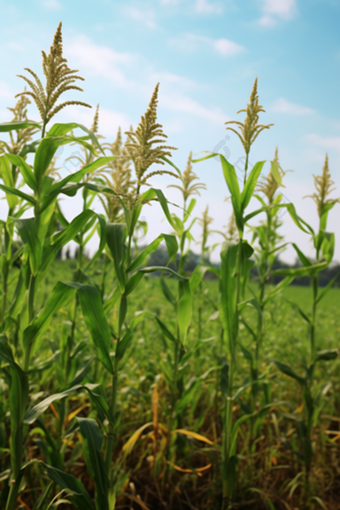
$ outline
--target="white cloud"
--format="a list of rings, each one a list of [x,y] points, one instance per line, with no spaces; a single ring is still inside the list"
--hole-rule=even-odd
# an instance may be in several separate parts
[[[177,94],[171,93],[169,94],[162,94],[161,100],[162,102],[162,106],[167,108],[173,111],[176,111],[196,117],[199,117],[214,123],[221,125],[228,120],[226,115],[218,108],[211,109],[204,106],[195,100],[188,96],[184,94]]]
[[[303,106],[290,102],[283,98],[278,98],[274,103],[271,109],[273,112],[289,114],[296,115],[306,115],[314,113],[316,111],[311,108]]]
[[[43,7],[44,7],[51,10],[58,10],[62,9],[62,6],[58,0],[44,0],[42,3]]]
[[[107,46],[101,46],[94,43],[85,35],[81,35],[74,40],[67,48],[67,53],[76,58],[80,68],[89,70],[93,75],[107,78],[117,86],[124,87],[131,84],[120,67],[131,63],[134,59],[132,54],[125,52],[118,52]]]
[[[277,20],[273,17],[265,15],[266,16],[262,16],[258,21],[258,22],[261,26],[268,27],[272,27],[276,25],[277,24]]]
[[[131,122],[127,115],[121,112],[117,112],[103,108],[99,108],[99,133],[104,136],[110,137],[111,141],[115,137],[118,129],[120,126],[123,132],[129,129]],[[65,110],[65,114],[71,119],[88,127],[92,125],[95,109],[90,110],[90,109],[74,106],[70,106]]]
[[[222,12],[223,11],[223,7],[221,2],[212,2],[208,0],[196,0],[195,9],[196,12],[202,14],[217,14]]]
[[[186,77],[175,74],[167,71],[162,72],[155,72],[150,75],[150,82],[153,84],[157,82],[161,82],[160,83],[161,90],[165,89],[166,90],[172,90],[175,86],[177,91],[180,90],[185,90],[190,89],[197,86],[196,82]]]
[[[9,85],[5,82],[4,81],[0,81],[0,98],[3,99],[11,99],[14,97],[14,93],[11,89]]]
[[[282,18],[286,18],[287,19],[291,18],[294,14],[296,10],[296,0],[262,0],[264,13],[272,15],[276,15]]]
[[[220,38],[212,42],[214,47],[217,52],[223,56],[230,56],[238,54],[244,51],[245,48],[237,43],[234,42],[224,38]]]
[[[305,140],[310,143],[317,146],[321,147],[325,149],[333,149],[340,152],[340,136],[323,136],[318,134],[312,133],[305,136]]]
[[[257,22],[262,26],[267,27],[272,27],[276,25],[278,21],[282,20],[286,21],[293,18],[297,10],[296,0],[262,0],[262,8],[263,16]]]
[[[141,9],[133,6],[129,6],[124,9],[124,13],[133,20],[141,23],[148,28],[153,29],[157,28],[156,17],[155,11],[151,9]]]
[[[237,43],[227,39],[223,38],[217,39],[213,39],[209,37],[205,36],[200,36],[192,33],[188,33],[171,40],[170,43],[182,51],[187,51],[191,52],[200,49],[205,46],[212,49],[217,53],[222,56],[232,56],[236,55],[245,51],[245,47]]]

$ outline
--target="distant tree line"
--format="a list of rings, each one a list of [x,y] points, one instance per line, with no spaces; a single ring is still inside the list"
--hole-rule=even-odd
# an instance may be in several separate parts
[[[150,255],[146,266],[167,266],[168,262],[168,254],[166,249],[164,246],[160,246],[157,250]],[[319,283],[321,287],[325,286],[340,273],[340,263],[335,262],[327,268],[319,273]],[[193,272],[197,265],[201,263],[201,256],[189,250],[185,261],[184,270],[189,273]],[[299,259],[292,264],[283,261],[278,258],[274,261],[273,270],[285,268],[292,268],[302,267]],[[306,275],[305,277],[295,278],[291,285],[304,286],[310,286],[310,278]],[[72,253],[69,247],[66,248],[64,258],[69,259],[77,259],[78,255],[77,247]],[[272,275],[268,283],[277,284],[284,278],[282,276]],[[169,267],[175,270],[178,268],[179,255],[177,255],[176,259],[169,264]],[[252,281],[257,281],[258,275],[256,266],[254,266],[251,272],[251,277]],[[211,280],[218,279],[212,272],[207,272],[204,279]],[[205,261],[205,265],[212,265],[218,268],[220,264],[216,263],[211,263],[208,257]],[[340,276],[335,282],[334,287],[340,287]],[[162,272],[153,273],[153,277],[159,277]],[[140,248],[141,252],[144,248],[143,246]],[[58,257],[61,258],[60,253]]]

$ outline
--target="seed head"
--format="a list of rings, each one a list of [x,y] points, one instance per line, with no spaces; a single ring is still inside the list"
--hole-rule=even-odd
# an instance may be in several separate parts
[[[75,74],[79,71],[70,69],[67,64],[67,59],[63,58],[62,37],[62,24],[60,21],[48,56],[43,50],[42,53],[42,66],[46,81],[45,90],[41,81],[35,72],[28,68],[24,69],[34,77],[34,82],[25,76],[17,75],[25,80],[31,90],[20,93],[16,97],[24,95],[32,97],[36,104],[43,122],[43,130],[52,117],[67,105],[80,105],[91,108],[88,104],[78,101],[67,101],[57,105],[56,104],[60,96],[65,92],[71,90],[84,91],[79,87],[73,84],[78,80],[82,81],[85,79]]]
[[[95,114],[94,116],[93,123],[91,128],[91,132],[95,133],[94,134],[98,133],[99,123],[99,103],[96,108]]]
[[[250,97],[250,101],[248,104],[246,109],[240,109],[237,113],[246,112],[246,117],[243,123],[236,121],[229,121],[224,124],[235,124],[238,126],[240,133],[233,128],[228,126],[226,129],[234,132],[239,138],[244,148],[246,155],[249,154],[251,146],[262,130],[269,129],[273,124],[266,125],[258,124],[260,112],[265,112],[262,106],[258,104],[257,83],[257,79],[256,77]]]
[[[199,180],[198,176],[192,171],[192,152],[190,152],[185,171],[182,174],[179,178],[182,182],[182,186],[176,185],[170,185],[167,187],[173,187],[179,189],[182,193],[184,201],[185,203],[188,197],[195,194],[200,196],[199,189],[206,189],[206,184],[198,182],[197,184],[192,181]]]
[[[163,174],[169,174],[177,178],[178,176],[172,172],[164,170],[158,170],[145,175],[151,165],[155,163],[164,165],[164,161],[160,158],[167,156],[171,157],[171,150],[176,150],[176,148],[165,145],[162,145],[167,137],[163,132],[162,127],[157,121],[157,114],[158,96],[159,82],[155,88],[148,109],[134,132],[132,129],[126,132],[128,139],[125,145],[129,155],[134,164],[137,180],[137,189],[139,190],[140,186],[144,184],[148,184],[147,181],[151,176]]]
[[[329,169],[328,154],[326,154],[323,169],[322,175],[316,176],[313,174],[316,191],[317,192],[312,195],[307,196],[311,198],[316,202],[319,217],[321,217],[324,211],[324,206],[327,204],[331,204],[339,201],[340,199],[334,199],[326,198],[337,188],[333,187],[334,183],[331,179],[331,175]]]
[[[270,171],[266,177],[262,177],[262,181],[263,182],[259,181],[256,189],[261,192],[265,194],[269,201],[269,203],[272,203],[276,192],[280,185],[275,178],[271,171]],[[276,165],[281,176],[282,177],[287,173],[283,171],[279,163],[278,148],[276,147],[275,153],[273,161]]]
[[[119,216],[122,206],[120,198],[126,199],[128,207],[131,201],[131,193],[134,188],[134,182],[131,178],[131,160],[126,148],[123,144],[121,130],[119,127],[116,139],[112,144],[107,144],[103,145],[104,149],[108,150],[111,155],[120,157],[110,162],[105,168],[106,172],[105,178],[107,185],[115,191],[120,196],[115,196],[111,194],[105,194],[105,201],[99,195],[110,222],[116,222],[119,220]]]
[[[0,152],[6,152],[17,155],[21,153],[25,145],[31,142],[33,134],[37,131],[37,128],[33,126],[30,126],[25,128],[16,130],[9,133],[10,139],[10,143],[0,141]],[[12,122],[28,121],[27,114],[27,107],[31,102],[28,97],[21,96],[13,108],[8,108],[13,114]]]
[[[207,241],[209,233],[210,233],[209,226],[213,221],[213,220],[214,219],[209,216],[209,206],[207,206],[202,215],[202,218],[198,219],[199,223],[202,227],[202,244],[203,248],[205,248]]]
[[[235,217],[234,213],[232,213],[229,219],[226,235],[225,237],[228,242],[236,242],[238,239],[238,230],[236,224]]]

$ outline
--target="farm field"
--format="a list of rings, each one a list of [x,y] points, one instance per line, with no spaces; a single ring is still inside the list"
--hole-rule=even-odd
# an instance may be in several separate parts
[[[73,84],[84,79],[68,66],[62,48],[62,27],[60,22],[49,53],[41,52],[46,86],[29,67],[21,77],[29,88],[18,95],[11,122],[0,122],[0,189],[7,208],[1,223],[0,300],[0,510],[53,510],[184,509],[198,510],[251,508],[255,510],[339,509],[340,487],[340,327],[338,273],[321,281],[334,268],[335,234],[327,229],[328,216],[338,209],[327,153],[320,174],[314,176],[315,191],[310,197],[317,214],[317,225],[311,225],[298,214],[293,203],[285,202],[281,190],[286,172],[281,168],[278,148],[269,164],[269,173],[263,175],[264,160],[251,165],[248,157],[256,138],[273,124],[260,124],[259,117],[264,110],[259,101],[256,77],[242,121],[226,121],[226,129],[237,135],[245,154],[242,176],[222,154],[210,153],[197,159],[190,152],[185,169],[178,168],[171,159],[174,150],[157,119],[159,83],[155,86],[148,108],[137,126],[122,134],[121,128],[110,142],[100,137],[100,110],[97,106],[91,127],[74,122],[50,123],[63,107],[90,105],[79,101],[58,101],[63,92],[83,90]],[[212,158],[218,158],[233,212],[221,235],[219,265],[210,264],[212,226],[208,206],[199,218],[194,210],[206,186],[194,172],[195,165]],[[283,208],[296,228],[309,237],[314,255],[305,254],[297,244],[282,238],[280,212]],[[167,227],[149,245],[142,244],[149,227],[141,211],[156,202]],[[60,176],[56,158],[59,147],[78,145],[77,170]],[[170,176],[181,199],[174,213],[164,191],[153,186],[153,177]],[[77,195],[82,201],[82,211],[69,221],[63,213],[64,203]],[[193,268],[188,269],[194,239],[192,228],[196,221],[201,230],[200,251]],[[293,266],[275,265],[289,243],[299,262]],[[27,119],[27,107],[32,100],[39,111],[38,122]],[[294,285],[294,278],[309,278],[309,287]],[[89,256],[89,243],[97,235],[97,250]],[[77,245],[73,260],[69,258],[70,243]],[[94,209],[95,198],[101,201],[102,213]]]
[[[175,465],[189,473],[173,469],[170,483],[164,491],[152,465],[155,445],[151,435],[156,422],[166,427],[168,422],[170,394],[166,376],[161,367],[168,364],[174,347],[162,334],[156,322],[148,317],[136,327],[133,343],[126,352],[119,380],[117,399],[117,414],[119,418],[116,434],[115,459],[120,459],[119,483],[121,492],[117,500],[117,507],[143,508],[142,503],[151,508],[158,508],[162,500],[165,508],[187,508],[187,500],[195,508],[218,508],[219,500],[214,493],[219,476],[215,449],[221,448],[220,387],[221,367],[220,324],[214,307],[218,304],[218,281],[204,281],[203,316],[203,337],[200,350],[192,356],[183,370],[186,383],[184,393],[190,395],[183,412],[183,429],[197,433],[212,442],[212,446],[188,436],[182,436],[182,452]],[[255,444],[248,434],[249,423],[245,422],[240,429],[240,458],[241,470],[236,490],[239,500],[258,508],[270,508],[268,501],[276,508],[298,507],[301,494],[297,477],[301,469],[296,456],[285,443],[286,436],[292,445],[296,441],[291,415],[301,418],[303,397],[294,380],[281,374],[273,363],[273,358],[292,365],[299,370],[308,351],[308,331],[298,312],[287,300],[300,306],[302,310],[308,310],[311,302],[311,288],[292,286],[284,289],[283,293],[268,308],[266,320],[266,334],[263,340],[262,370],[266,370],[268,382],[266,389],[273,404],[262,421],[261,432]],[[340,432],[340,419],[336,419],[339,406],[339,361],[319,367],[316,379],[321,382],[329,381],[332,385],[320,411],[320,426],[313,432],[323,445],[316,451],[318,467],[313,483],[322,491],[323,500],[327,508],[337,508],[339,457],[339,441],[332,441]],[[56,312],[35,357],[36,368],[32,367],[32,386],[39,400],[64,390],[60,323],[69,319],[70,309],[66,307]],[[82,481],[91,494],[94,485],[88,477],[79,434],[67,433],[75,416],[98,419],[98,411],[86,392],[79,390],[68,398],[65,413],[64,466]],[[171,305],[164,300],[160,279],[150,277],[143,281],[131,302],[128,320],[132,319],[139,311],[148,310],[164,321],[173,322]],[[324,299],[319,309],[317,346],[321,349],[333,349],[337,344],[340,333],[339,307],[340,289],[332,289]],[[37,293],[37,305],[40,309],[58,281],[72,281],[76,267],[75,260],[55,261]],[[86,338],[86,344],[73,367],[74,374],[81,373],[87,363],[95,357],[95,350],[89,339],[84,321],[80,317],[75,340],[77,346]],[[37,425],[31,428],[26,446],[29,456],[46,461],[51,453],[41,442],[45,435]],[[32,472],[22,500],[30,508],[47,481],[43,473],[32,467]],[[58,433],[58,419],[63,405],[56,400],[46,410],[42,416],[46,432],[55,438]],[[88,383],[101,383],[104,388],[109,385],[109,379],[102,372],[98,360],[94,359],[91,368],[85,372],[78,382],[84,385]],[[238,375],[235,387],[241,387],[249,382],[249,364],[243,353],[237,355]],[[124,456],[123,447],[137,430],[149,423],[149,427],[141,434],[128,455]],[[248,389],[233,410],[236,416],[241,415],[251,399]],[[189,332],[188,346],[195,346],[197,337],[197,318],[195,314]],[[240,333],[240,342],[251,351],[252,337],[243,326]],[[99,283],[100,262],[90,276]],[[177,283],[170,279],[169,287],[174,293]],[[250,282],[250,289],[255,293],[259,285]],[[266,401],[265,395],[259,395],[259,405]],[[194,471],[206,466],[211,466],[200,474]],[[131,500],[131,496],[141,497],[141,503]],[[248,314],[250,322],[256,318],[250,310]],[[159,438],[156,448],[161,452],[162,442]],[[43,370],[38,368],[53,358]],[[6,466],[6,453],[1,460]],[[8,415],[5,423],[8,427]],[[252,466],[256,462],[256,471]]]

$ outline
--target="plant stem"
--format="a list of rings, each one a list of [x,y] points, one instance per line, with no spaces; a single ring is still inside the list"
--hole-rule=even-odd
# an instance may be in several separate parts
[[[105,459],[106,470],[109,476],[111,469],[112,457],[113,453],[114,441],[114,422],[110,421],[108,429],[108,438]],[[117,364],[115,363],[114,373],[112,377],[111,390],[110,413],[113,420],[114,418],[116,409],[117,391]]]
[[[244,185],[246,184],[247,178],[248,163],[249,157],[249,153],[246,153],[245,169],[244,172]]]
[[[35,290],[36,276],[32,275],[31,275],[30,279],[28,295],[28,322],[30,325],[33,320],[34,314],[34,300]],[[28,344],[25,350],[23,369],[26,373],[29,369],[31,349],[31,344]]]
[[[231,455],[231,436],[233,424],[233,390],[234,374],[236,367],[236,348],[238,336],[238,324],[233,337],[230,340],[230,359],[228,379],[228,388],[227,397],[224,406],[222,449],[222,453],[223,457],[222,461],[223,467],[223,495],[222,510],[227,507],[232,497],[233,491],[233,480],[231,480],[231,467],[230,463]],[[238,247],[236,269],[236,308],[235,312],[238,317],[238,309],[240,298],[240,280],[242,268],[242,237],[240,236]]]

